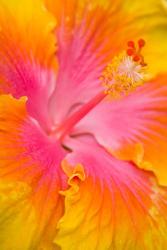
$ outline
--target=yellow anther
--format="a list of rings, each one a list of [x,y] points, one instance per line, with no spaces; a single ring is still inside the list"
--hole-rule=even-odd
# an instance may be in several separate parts
[[[125,95],[133,91],[139,86],[143,85],[144,82],[146,78],[146,65],[142,65],[140,62],[134,61],[132,57],[126,54],[128,53],[124,52],[123,53],[113,59],[111,63],[107,65],[107,66],[102,73],[102,77],[101,75],[100,79],[102,82],[102,84],[105,88],[105,93],[110,95],[115,98],[119,98],[120,96]]]

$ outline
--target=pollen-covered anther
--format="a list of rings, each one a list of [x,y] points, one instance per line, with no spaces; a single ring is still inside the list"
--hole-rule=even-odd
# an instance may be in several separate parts
[[[143,39],[139,39],[141,40],[138,40],[138,48],[136,48],[136,44],[132,41],[128,41],[128,47],[127,51],[122,52],[121,54],[113,58],[112,62],[106,66],[106,67],[102,73],[102,77],[101,75],[100,79],[102,82],[102,84],[105,88],[105,93],[117,98],[118,97],[128,94],[128,93],[133,91],[139,86],[143,85],[143,84],[145,80],[146,72],[146,68],[147,64],[145,63],[143,55],[141,54],[141,50],[144,46],[145,45],[145,41]]]

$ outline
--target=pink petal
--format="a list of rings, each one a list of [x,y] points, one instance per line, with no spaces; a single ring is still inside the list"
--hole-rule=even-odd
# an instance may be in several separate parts
[[[162,75],[140,88],[135,92],[130,95],[119,100],[105,100],[94,108],[86,117],[81,120],[73,134],[81,133],[91,133],[95,136],[99,143],[106,147],[109,150],[122,159],[133,160],[141,167],[142,161],[150,162],[150,166],[147,165],[148,169],[153,170],[159,179],[160,183],[165,184],[167,180],[166,171],[167,160],[166,156],[167,124],[167,96],[166,75]],[[141,144],[143,152],[139,152],[135,159],[127,152],[127,148],[131,146],[131,150],[133,155],[135,145]],[[141,160],[138,160],[140,156]]]
[[[154,250],[155,248],[163,250],[167,243],[166,238],[167,227],[166,214],[167,207],[166,198],[166,190],[157,186],[156,180],[151,173],[140,170],[132,163],[118,160],[108,153],[101,147],[90,137],[83,136],[83,137],[68,140],[68,144],[74,151],[74,153],[67,155],[63,168],[69,178],[69,189],[61,191],[65,198],[65,212],[58,224],[59,232],[55,238],[55,242],[60,245],[62,249],[70,250],[87,249],[95,249],[99,250],[104,249],[132,249],[139,250],[143,249]]]
[[[0,100],[0,199],[0,215],[1,213],[0,227],[4,229],[1,232],[1,241],[0,246],[6,246],[1,249],[25,249],[25,250],[38,248],[40,246],[50,250],[53,244],[52,241],[56,234],[57,222],[63,214],[63,200],[59,193],[60,190],[66,186],[66,179],[60,167],[60,163],[65,156],[65,153],[55,138],[48,137],[34,120],[27,115],[25,104],[25,98],[17,100],[9,96],[0,95]],[[23,242],[18,239],[23,229],[27,235],[23,235]]]
[[[127,42],[130,40],[137,40],[139,37],[145,39],[148,44],[145,49],[144,55],[149,66],[154,74],[165,68],[164,66],[166,58],[162,57],[160,53],[166,49],[165,39],[166,35],[165,26],[166,28],[166,19],[165,10],[162,2],[151,0],[144,2],[130,0],[106,0],[102,1],[92,0],[85,0],[81,1],[75,0],[45,0],[46,6],[54,15],[57,21],[56,35],[58,38],[58,49],[57,53],[59,68],[56,88],[50,101],[50,111],[53,121],[56,125],[64,122],[65,118],[77,109],[79,106],[88,101],[98,93],[101,89],[99,78],[104,67],[118,54],[127,49]],[[159,42],[158,38],[164,35],[164,39],[161,39],[162,48],[159,49]],[[155,64],[157,57],[161,60],[160,66]],[[146,25],[147,17],[150,21]]]
[[[79,1],[50,1],[46,0],[47,4],[51,3],[51,9],[58,20],[57,34],[58,40],[58,50],[57,54],[59,65],[56,88],[50,102],[50,111],[54,121],[54,123],[59,124],[60,123],[79,106],[88,101],[99,92],[103,88],[99,82],[99,78],[105,65],[119,49],[126,45],[126,38],[118,40],[114,43],[113,33],[120,33],[124,27],[124,24],[120,24],[120,20],[117,20],[121,29],[117,32],[114,27],[116,18],[114,12],[117,7],[118,3],[114,2],[111,5],[107,0],[104,4],[92,1],[92,5],[84,1],[83,4]],[[109,40],[113,38],[113,42]],[[120,9],[118,9],[120,15]]]

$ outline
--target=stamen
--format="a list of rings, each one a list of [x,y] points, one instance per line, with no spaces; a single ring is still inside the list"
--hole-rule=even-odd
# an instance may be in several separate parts
[[[132,40],[127,43],[128,45],[128,49],[121,54],[115,57],[110,64],[108,64],[106,68],[104,70],[100,79],[102,83],[105,88],[105,93],[117,98],[123,95],[125,95],[134,90],[139,86],[143,85],[143,84],[145,80],[146,73],[145,75],[147,63],[146,65],[143,55],[142,56],[141,51],[145,44],[145,40],[141,39],[139,40],[138,41],[138,46],[135,46],[135,44]]]
[[[134,48],[135,48],[135,44],[134,41],[129,41],[128,44],[129,47]]]
[[[130,56],[134,55],[134,50],[132,49],[128,49],[127,52],[128,55]]]
[[[145,46],[145,40],[143,39],[139,39],[138,42],[138,49],[136,49],[135,44],[133,41],[130,41],[127,43],[130,48],[131,49],[127,49],[127,55],[132,56],[133,56],[133,60],[136,62],[140,61],[140,63],[142,66],[146,66],[146,62],[145,64],[144,59],[141,53],[142,48]]]
[[[139,48],[141,48],[145,46],[145,42],[144,39],[139,39],[138,42]]]
[[[140,57],[139,55],[135,55],[133,58],[133,61],[138,62],[139,62],[141,58]]]

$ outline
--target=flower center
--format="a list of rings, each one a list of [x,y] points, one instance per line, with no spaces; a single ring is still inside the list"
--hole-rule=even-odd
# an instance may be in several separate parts
[[[61,142],[65,135],[69,134],[75,125],[102,101],[103,101],[106,96],[119,97],[127,94],[133,91],[136,87],[140,86],[144,83],[145,77],[145,73],[147,64],[144,62],[144,58],[141,53],[141,51],[145,44],[145,41],[141,38],[138,42],[138,48],[136,48],[135,44],[132,40],[128,42],[128,47],[127,51],[114,58],[111,63],[107,65],[107,66],[104,70],[100,79],[102,81],[102,85],[105,87],[105,91],[102,91],[85,104],[78,110],[63,122],[53,133],[57,135]]]
[[[128,47],[127,51],[122,53],[114,58],[111,63],[110,62],[104,70],[100,79],[105,89],[106,94],[107,94],[115,98],[128,94],[136,89],[136,87],[140,86],[144,83],[146,75],[146,68],[147,64],[144,62],[144,58],[142,54],[141,55],[141,51],[145,44],[145,40],[141,39],[139,40],[138,41],[138,48],[136,48],[135,44],[132,40],[128,42]]]

